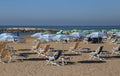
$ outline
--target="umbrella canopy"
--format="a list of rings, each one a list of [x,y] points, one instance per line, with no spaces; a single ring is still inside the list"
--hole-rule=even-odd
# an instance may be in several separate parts
[[[76,33],[71,34],[71,36],[76,37],[85,36],[85,34],[80,32],[76,32]]]
[[[38,38],[49,39],[55,38],[53,37],[57,35],[53,34],[44,34],[46,35],[42,35]]]
[[[61,30],[56,33],[57,34],[63,34],[63,32],[65,31]]]
[[[1,33],[0,36],[1,37],[8,35],[14,36],[14,34],[10,33]]]
[[[117,29],[111,29],[110,32],[116,33],[114,32],[119,32],[119,30]]]
[[[0,35],[0,40],[2,40],[12,41],[16,41],[16,40],[21,42],[22,40],[22,42],[26,40],[25,39],[18,36],[13,35],[15,34],[9,33],[3,33],[1,34]]]
[[[19,40],[23,39],[17,36],[7,35],[2,37],[1,36],[0,40],[4,40],[11,41]]]
[[[44,35],[44,33],[36,33],[30,36],[33,37],[41,37],[39,36]]]
[[[72,31],[71,29],[71,33],[78,32],[78,30],[77,29],[73,29]]]
[[[107,36],[107,34],[102,32],[94,32],[92,33],[87,35],[87,37],[94,37],[92,38],[97,37],[102,37]]]
[[[115,35],[120,36],[120,32],[116,32]]]
[[[58,39],[63,39],[68,38],[68,36],[64,35],[57,35],[53,38]]]
[[[88,30],[83,30],[82,33],[89,34],[91,32]]]

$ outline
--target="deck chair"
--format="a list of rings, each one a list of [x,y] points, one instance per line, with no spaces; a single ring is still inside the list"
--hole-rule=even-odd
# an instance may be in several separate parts
[[[91,52],[90,55],[90,59],[95,59],[96,58],[100,60],[104,60],[101,58],[100,59],[100,55],[103,49],[103,46],[99,46],[97,50],[95,52]]]
[[[7,49],[3,48],[0,55],[0,62],[4,63],[4,59],[7,58],[8,58],[8,61],[6,62],[10,62],[11,60],[11,56],[8,51]]]
[[[77,41],[73,47],[70,47],[69,52],[75,52],[76,54],[80,54],[79,47],[79,43]]]
[[[60,66],[59,65],[56,61],[62,54],[62,51],[58,51],[56,52],[55,52],[53,56],[48,56],[48,58],[47,56],[48,60],[46,60],[48,65],[49,64]]]
[[[113,38],[111,42],[113,43],[116,43],[118,39],[116,37],[114,40]]]
[[[59,51],[54,52],[53,56],[47,56],[48,60],[46,60],[48,65],[49,64],[60,66],[58,65],[60,64],[55,61],[59,59],[62,63],[62,65],[67,64],[67,61],[70,61],[70,57],[62,57],[65,56],[61,53],[64,51],[61,50],[57,50]]]
[[[50,47],[50,45],[46,45],[42,48],[39,48],[38,52],[37,50],[38,56],[42,55],[40,56],[47,56],[45,54],[49,51]]]
[[[38,43],[30,49],[32,50],[30,51],[37,52],[40,47],[41,47],[41,43],[40,42]]]
[[[118,45],[118,46],[113,48],[112,53],[112,54],[116,54],[119,55],[120,53],[120,45]]]
[[[13,60],[17,60],[18,59],[22,61],[24,60],[22,59],[26,59],[28,56],[29,55],[21,54],[16,54],[16,50],[14,50],[14,48],[10,45],[7,46],[8,52],[8,54],[11,58],[11,62]]]
[[[2,43],[0,46],[0,51],[4,48],[6,48],[7,43]]]

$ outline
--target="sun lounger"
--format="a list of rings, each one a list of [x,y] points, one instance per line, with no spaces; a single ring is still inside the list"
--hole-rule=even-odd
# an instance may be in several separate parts
[[[118,40],[117,42],[116,40],[116,44],[120,44],[120,40]]]
[[[62,50],[57,50],[59,51],[54,52],[53,56],[47,56],[48,60],[47,59],[47,64],[50,64],[59,66],[59,63],[56,62],[56,60],[60,59],[62,63],[63,66],[64,64],[68,62],[66,61],[71,59],[68,57],[64,57],[62,53]]]
[[[117,42],[117,38],[113,39],[112,38],[111,43],[116,43]]]
[[[39,57],[40,55],[43,56],[47,56],[45,54],[49,51],[50,47],[50,45],[45,45],[43,48],[39,48],[37,52]]]
[[[4,44],[0,45],[0,51],[7,46],[5,45],[7,44]]]
[[[24,57],[25,58],[27,57],[22,56],[19,54],[15,54],[16,51],[14,50],[12,46],[8,45],[7,44],[6,48],[3,48],[0,53],[0,62],[4,63],[4,59],[7,58],[7,59],[8,64],[10,62],[14,59],[21,59],[23,62]]]
[[[10,62],[11,61],[11,57],[7,49],[3,48],[1,51],[0,56],[0,62],[4,63],[4,58],[8,58],[8,61],[6,62]]]
[[[35,46],[32,46],[31,51],[36,52],[38,51],[41,46],[41,43],[39,41],[38,44],[37,42]]]
[[[75,52],[76,54],[80,54],[80,49],[79,51],[80,47],[79,49],[79,43],[77,41],[73,47],[70,47],[69,52]]]
[[[119,55],[120,53],[120,45],[118,45],[118,46],[113,48],[112,53],[112,54],[116,54]]]
[[[100,58],[100,53],[102,52],[103,48],[103,46],[99,46],[97,50],[95,52],[91,52],[90,55],[90,59],[93,59],[91,58],[95,59],[96,58],[100,60],[102,60],[104,59]]]

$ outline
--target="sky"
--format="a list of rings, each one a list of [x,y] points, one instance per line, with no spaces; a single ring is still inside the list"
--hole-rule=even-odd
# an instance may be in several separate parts
[[[0,0],[0,25],[17,25],[15,24],[22,25],[29,25],[27,24],[34,25],[116,25],[120,24],[120,0]]]

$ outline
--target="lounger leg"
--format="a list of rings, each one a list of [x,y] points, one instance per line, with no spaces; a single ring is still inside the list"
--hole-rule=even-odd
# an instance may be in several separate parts
[[[10,63],[12,59],[12,57],[11,56],[7,56],[8,59],[7,63]]]
[[[45,60],[47,61],[46,65],[47,65],[51,62],[49,60]]]
[[[58,65],[55,59],[54,59],[52,64],[54,65]]]
[[[97,57],[99,60],[103,60],[102,57],[101,59],[99,55],[97,55]]]
[[[4,63],[0,57],[0,62],[4,64]]]
[[[113,55],[115,52],[115,50],[113,50],[112,53]]]
[[[94,59],[94,56],[90,55],[90,60]]]
[[[65,59],[63,58],[61,58],[62,64],[63,66],[65,63]]]

